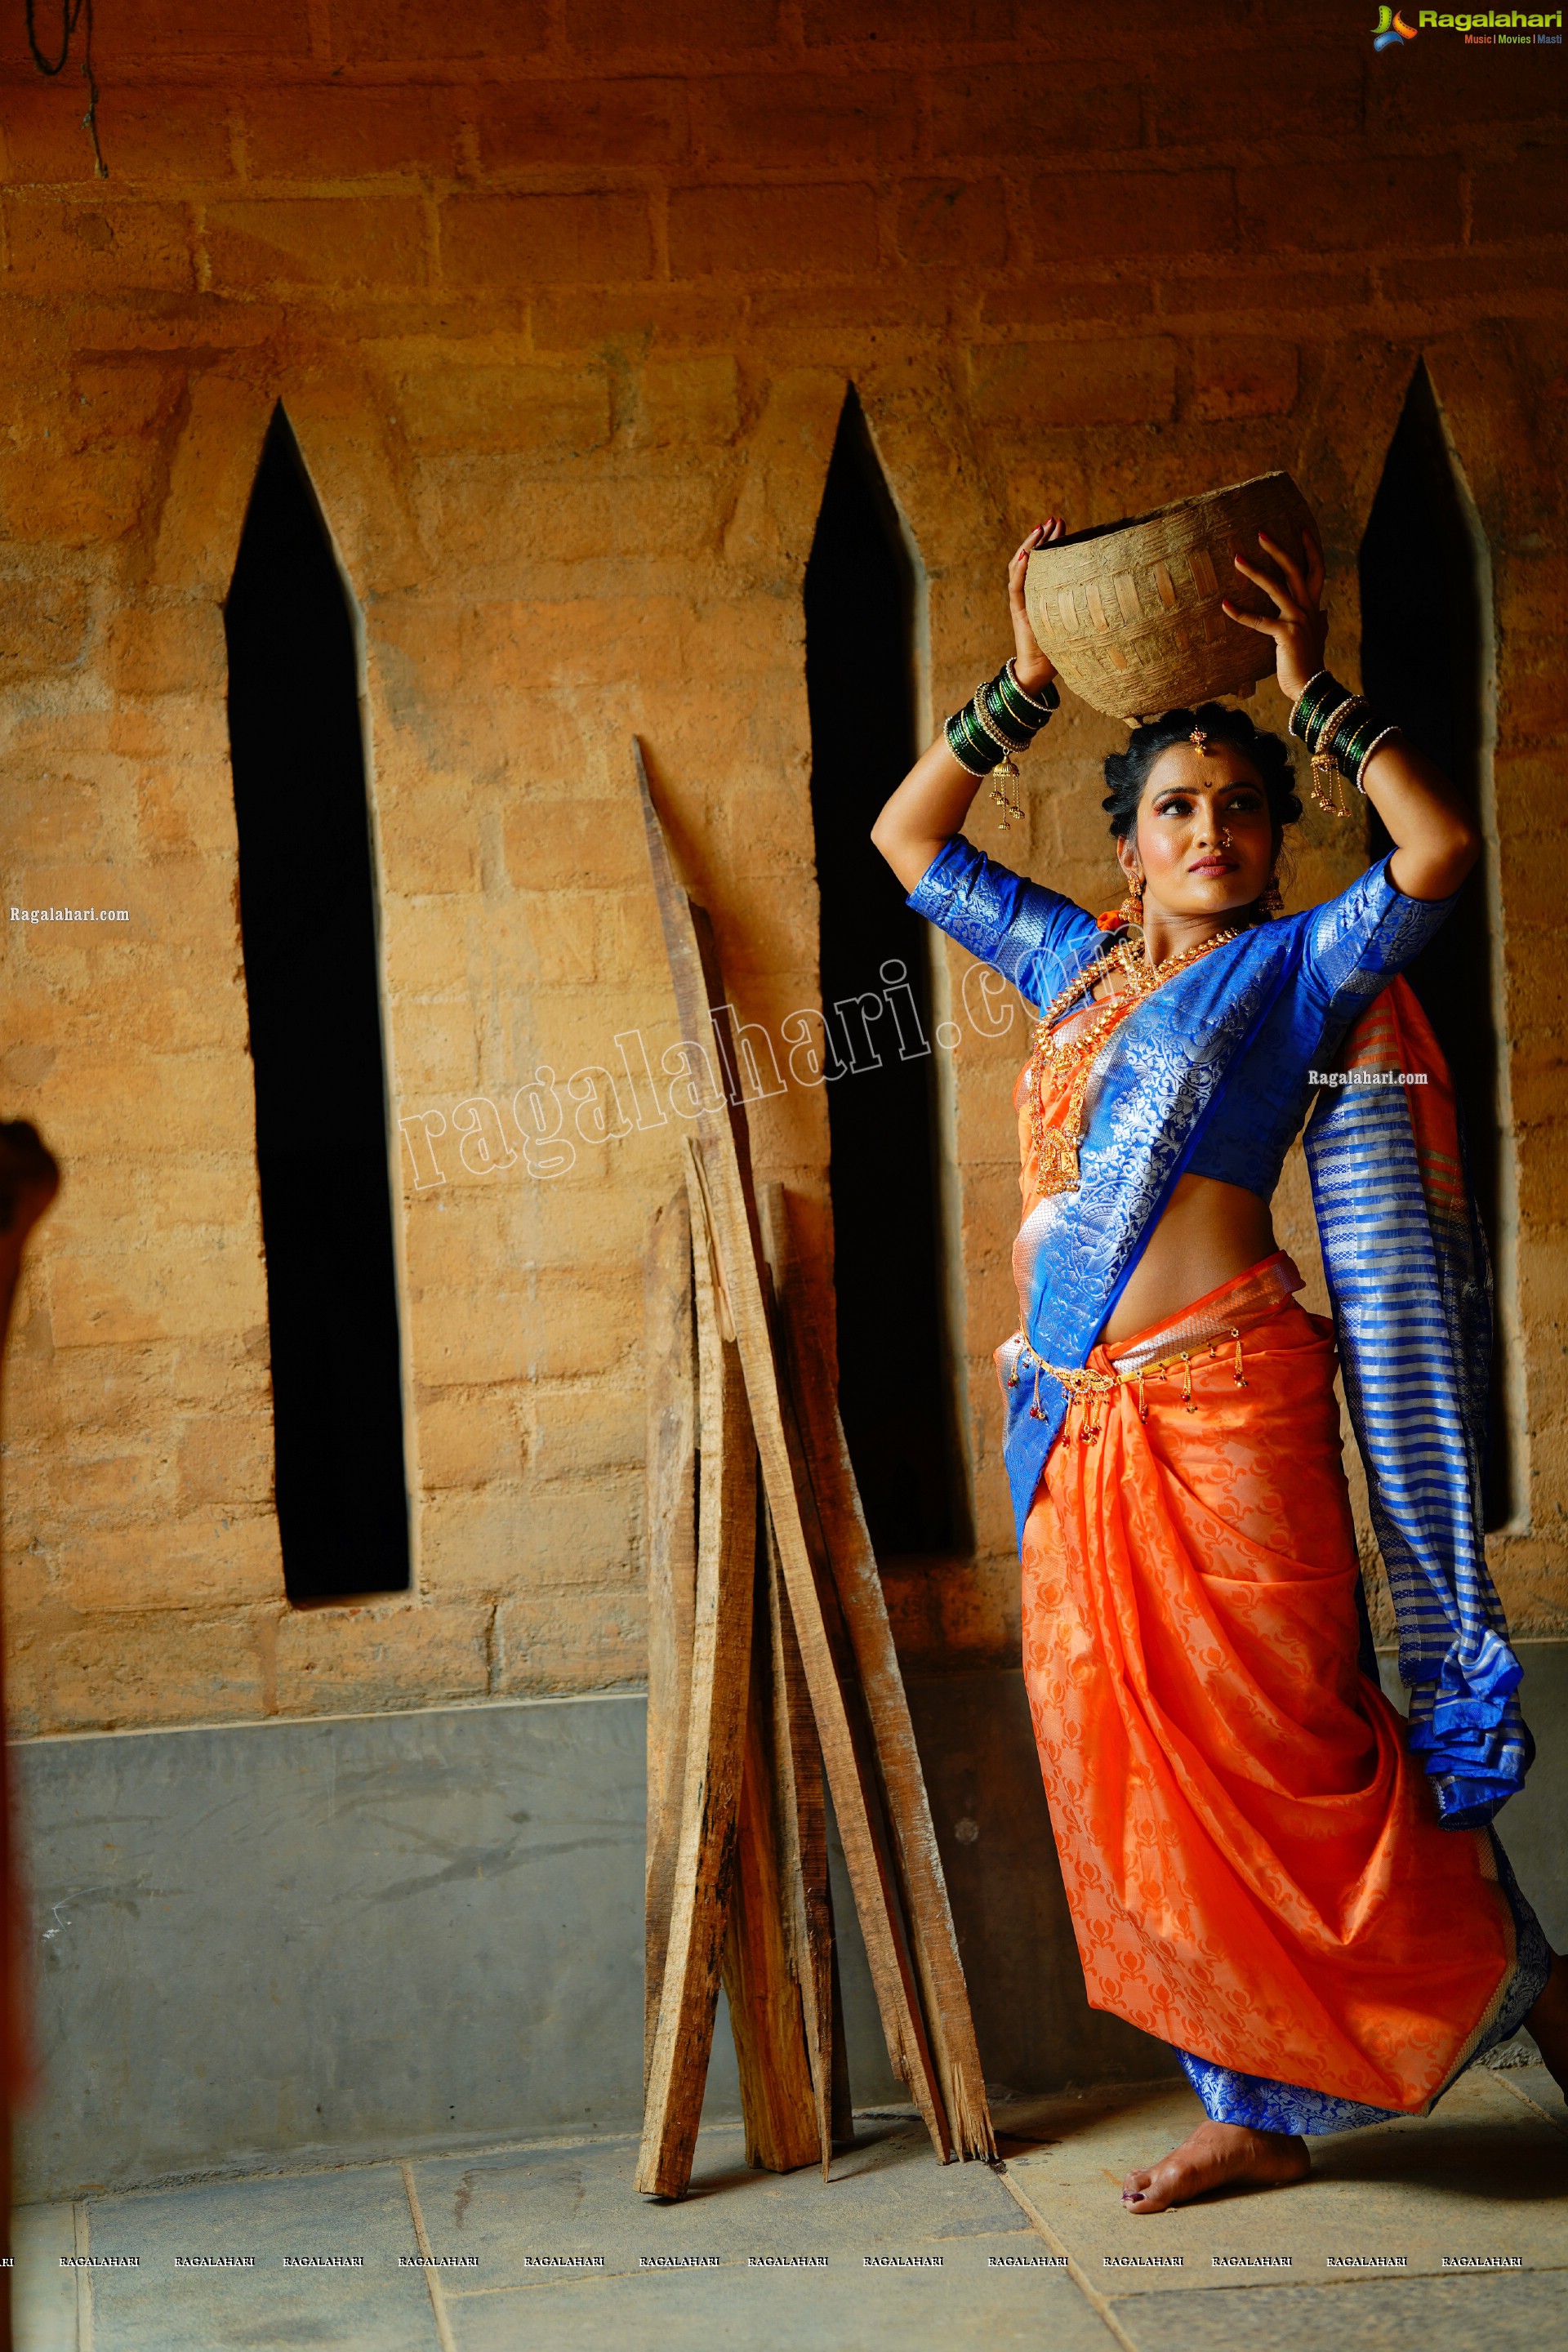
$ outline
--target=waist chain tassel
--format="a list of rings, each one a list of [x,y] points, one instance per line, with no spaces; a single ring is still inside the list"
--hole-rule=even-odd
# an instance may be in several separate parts
[[[1184,1407],[1191,1413],[1199,1410],[1192,1388],[1192,1350],[1182,1350],[1171,1358],[1154,1360],[1130,1371],[1101,1373],[1084,1368],[1059,1368],[1040,1358],[1019,1332],[1019,1362],[1006,1384],[1013,1389],[1018,1385],[1023,1358],[1028,1358],[1035,1366],[1033,1400],[1029,1409],[1030,1417],[1040,1421],[1049,1417],[1040,1405],[1040,1379],[1048,1372],[1067,1391],[1069,1414],[1073,1403],[1081,1402],[1086,1408],[1079,1439],[1085,1444],[1101,1433],[1103,1422],[1089,1419],[1089,1400],[1113,1393],[1120,1386],[1136,1382],[1140,1423],[1147,1423],[1148,1407],[1144,1385],[1146,1375],[1156,1373],[1167,1380],[1179,1363],[1182,1370]],[[1234,1345],[1233,1381],[1237,1390],[1249,1386],[1245,1375],[1242,1336],[1238,1326],[1226,1328]],[[1216,1336],[1208,1351],[1210,1360],[1217,1360],[1220,1343]]]

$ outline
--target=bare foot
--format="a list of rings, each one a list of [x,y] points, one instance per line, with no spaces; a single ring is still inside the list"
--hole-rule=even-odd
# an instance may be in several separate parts
[[[1553,1955],[1552,1970],[1547,1985],[1525,2021],[1540,2049],[1543,2061],[1560,2088],[1568,2095],[1568,1964],[1562,1956]]]
[[[1307,2147],[1300,2137],[1207,2121],[1174,2150],[1152,2168],[1131,2172],[1122,2185],[1122,2203],[1131,2213],[1152,2214],[1189,2201],[1217,2187],[1237,2185],[1287,2185],[1306,2178],[1310,2168]]]

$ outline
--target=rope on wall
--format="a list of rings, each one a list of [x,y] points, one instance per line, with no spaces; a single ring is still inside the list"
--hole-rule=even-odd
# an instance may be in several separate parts
[[[93,0],[60,0],[60,31],[58,53],[52,59],[40,46],[37,27],[37,0],[26,0],[26,21],[28,44],[35,68],[47,78],[56,78],[65,68],[79,24],[84,28],[81,70],[88,83],[89,103],[82,121],[91,138],[97,177],[109,177],[98,135],[96,118],[100,94],[91,60],[94,20]]]

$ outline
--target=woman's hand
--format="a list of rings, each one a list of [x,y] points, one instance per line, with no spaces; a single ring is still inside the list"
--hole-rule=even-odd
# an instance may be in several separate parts
[[[1259,532],[1259,544],[1273,564],[1266,570],[1237,555],[1233,559],[1237,571],[1266,592],[1277,607],[1274,617],[1259,616],[1239,611],[1227,598],[1222,609],[1236,623],[1273,637],[1276,648],[1276,675],[1282,692],[1294,703],[1310,679],[1323,667],[1328,618],[1318,609],[1325,577],[1321,551],[1313,537],[1303,530],[1301,561],[1293,558],[1266,533]]]
[[[1008,565],[1008,597],[1015,640],[1015,670],[1020,686],[1028,693],[1049,682],[1056,676],[1055,667],[1041,649],[1029,622],[1025,599],[1025,577],[1029,556],[1039,548],[1063,537],[1066,524],[1060,516],[1052,516],[1031,530]]]
[[[963,824],[981,781],[954,757],[943,729],[885,804],[870,837],[906,890],[910,890]],[[1055,667],[1040,649],[1028,621],[1023,591],[1027,558],[1037,548],[1060,538],[1066,530],[1061,517],[1051,517],[1030,531],[1008,565],[1008,590],[1016,647],[1015,667],[1018,681],[1026,692],[1037,690],[1054,678]]]

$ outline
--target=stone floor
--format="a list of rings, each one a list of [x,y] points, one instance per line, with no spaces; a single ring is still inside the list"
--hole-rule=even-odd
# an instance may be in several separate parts
[[[915,2352],[1047,2345],[1055,2352],[1255,2352],[1318,2342],[1336,2352],[1511,2352],[1568,2340],[1568,2110],[1542,2067],[1471,2073],[1431,2117],[1320,2141],[1311,2181],[1289,2190],[1223,2198],[1152,2220],[1125,2217],[1116,2194],[1123,2170],[1181,2137],[1198,2112],[1189,2093],[1167,2084],[997,2104],[1004,2162],[940,2168],[907,2117],[862,2115],[856,2149],[835,2162],[833,2177],[749,2175],[735,2130],[705,2131],[688,2201],[657,2207],[634,2196],[630,2138],[507,2147],[477,2155],[203,2183],[21,2210],[16,2220],[19,2352],[228,2352],[228,2347],[339,2347],[345,2352],[687,2351],[698,2345],[747,2352],[852,2352],[883,2344]],[[188,2267],[201,2256],[251,2257],[250,2267]],[[353,2267],[299,2267],[297,2256],[353,2257]],[[461,2263],[423,2271],[421,2253]]]

